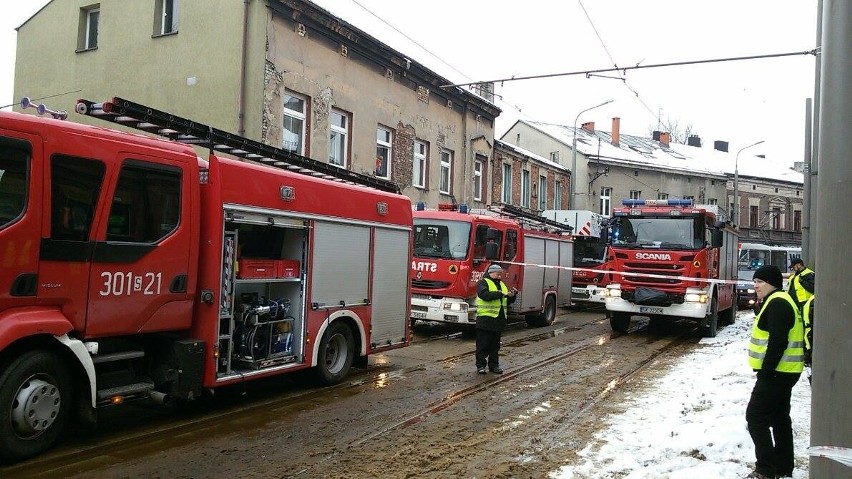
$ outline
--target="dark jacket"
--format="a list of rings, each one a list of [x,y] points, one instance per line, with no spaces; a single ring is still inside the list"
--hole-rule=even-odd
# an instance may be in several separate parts
[[[476,324],[476,328],[479,329],[494,331],[500,331],[504,330],[507,324],[507,319],[506,312],[502,306],[497,317],[482,317],[477,314]],[[499,299],[503,297],[502,290],[502,280],[489,278],[494,282],[497,287],[497,291],[489,291],[489,287],[484,278],[478,282],[477,296],[486,301],[490,301]],[[512,304],[516,300],[517,295],[507,297],[507,304]]]
[[[791,305],[785,300],[781,298],[773,298],[771,292],[765,299],[758,326],[759,328],[769,332],[769,341],[763,363],[758,375],[790,374],[792,373],[780,373],[775,371],[787,346],[789,333],[795,322],[796,312],[791,309]]]

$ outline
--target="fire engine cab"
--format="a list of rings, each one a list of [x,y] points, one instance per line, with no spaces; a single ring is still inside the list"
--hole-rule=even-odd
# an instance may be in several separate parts
[[[624,200],[625,207],[614,209],[611,225],[611,246],[614,256],[615,281],[607,286],[606,307],[613,330],[626,332],[633,315],[647,316],[653,320],[666,317],[691,318],[699,321],[706,336],[715,337],[719,323],[732,323],[737,315],[736,293],[738,235],[728,222],[719,219],[718,207],[711,205],[694,206],[691,199],[645,200]]]
[[[353,365],[366,366],[368,354],[409,345],[409,282],[412,221],[412,205],[393,183],[345,170],[120,98],[102,103],[80,100],[76,112],[149,133],[142,135],[18,113],[0,111],[0,459],[18,461],[52,447],[71,416],[92,424],[99,409],[132,400],[185,401],[218,387],[312,368],[322,384],[340,382]],[[209,159],[199,158],[191,143],[209,149]]]
[[[577,303],[603,304],[605,300],[606,286],[612,279],[612,274],[608,272],[611,267],[610,263],[613,259],[606,227],[609,217],[587,210],[544,210],[541,216],[572,226],[574,234],[574,245],[572,287],[572,293],[571,300]]]
[[[419,320],[450,323],[469,326],[475,324],[476,318],[475,302],[478,283],[492,262],[499,264],[504,268],[503,282],[518,289],[518,298],[510,308],[510,312],[524,315],[527,322],[533,325],[550,325],[555,319],[557,307],[570,304],[571,274],[569,270],[572,260],[573,245],[569,225],[549,220],[523,209],[509,205],[473,212],[468,210],[467,205],[440,205],[437,210],[429,210],[421,202],[414,213],[414,255],[411,266],[412,301],[411,312],[412,322]]]

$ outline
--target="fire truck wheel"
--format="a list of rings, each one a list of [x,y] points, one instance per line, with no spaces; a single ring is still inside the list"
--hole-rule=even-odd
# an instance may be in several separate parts
[[[556,315],[556,303],[554,295],[548,295],[541,313],[539,315],[531,317],[530,325],[539,326],[546,326],[550,325],[554,322]]]
[[[630,316],[628,313],[620,312],[612,312],[610,317],[610,321],[611,327],[614,331],[621,333],[626,333],[629,327],[630,321]]]
[[[705,317],[704,324],[704,337],[714,337],[717,335],[719,322],[718,302],[718,298],[714,296],[711,302],[711,312]]]
[[[723,321],[725,325],[731,325],[735,323],[738,310],[738,305],[735,301],[731,306],[732,307],[725,311],[724,316],[724,321]]]
[[[335,321],[326,331],[319,345],[318,356],[318,363],[316,369],[316,376],[319,383],[323,385],[332,385],[341,381],[348,373],[353,361],[354,349],[354,340],[351,330],[341,321]]]
[[[58,356],[47,351],[30,351],[12,360],[0,375],[0,443],[0,458],[13,462],[34,456],[50,448],[55,443],[67,422],[71,406],[72,388],[67,367]]]

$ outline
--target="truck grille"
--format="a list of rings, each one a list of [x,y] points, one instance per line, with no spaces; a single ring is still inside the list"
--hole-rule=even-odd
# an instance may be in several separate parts
[[[626,262],[624,265],[624,272],[634,273],[649,274],[660,276],[671,276],[671,278],[665,278],[641,276],[633,276],[627,275],[623,276],[623,283],[627,285],[638,286],[653,286],[665,288],[667,286],[673,287],[683,285],[683,281],[676,277],[684,275],[684,265],[676,263],[670,264],[659,264],[636,262]]]
[[[411,280],[411,284],[412,288],[427,289],[441,289],[449,287],[451,284],[450,282],[442,281],[416,280]]]

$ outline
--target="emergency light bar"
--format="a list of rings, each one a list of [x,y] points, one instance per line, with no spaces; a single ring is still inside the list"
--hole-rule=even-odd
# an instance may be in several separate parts
[[[671,199],[660,199],[656,200],[650,199],[647,200],[643,199],[626,199],[622,200],[622,204],[629,207],[642,206],[693,206],[693,199],[681,199],[673,198]]]

